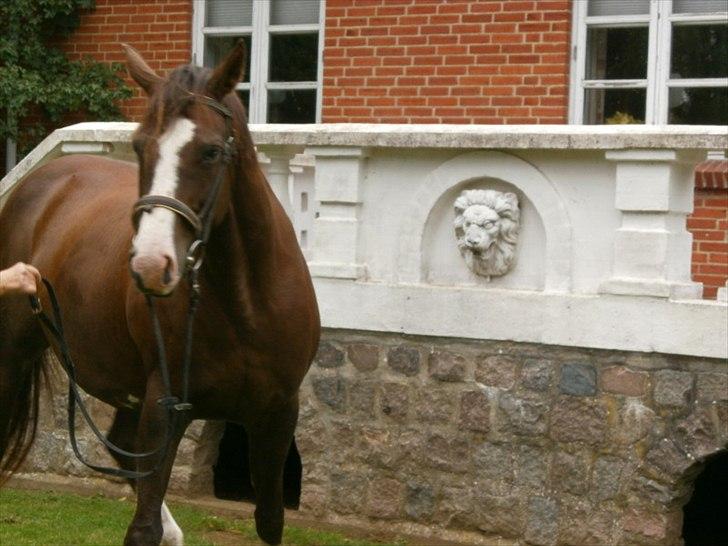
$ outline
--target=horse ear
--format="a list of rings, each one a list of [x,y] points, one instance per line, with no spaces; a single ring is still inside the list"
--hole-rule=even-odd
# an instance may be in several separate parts
[[[126,44],[121,44],[125,52],[127,61],[127,68],[131,77],[143,88],[148,95],[152,95],[163,79],[155,73],[147,64],[138,52],[133,48]]]
[[[215,69],[207,85],[207,91],[208,95],[218,100],[220,100],[233,90],[235,86],[241,79],[244,73],[246,57],[246,49],[244,41],[240,40],[228,55]]]

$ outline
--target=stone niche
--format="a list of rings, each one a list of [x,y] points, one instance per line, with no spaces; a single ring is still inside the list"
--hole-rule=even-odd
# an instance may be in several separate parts
[[[400,257],[397,266],[401,278],[409,282],[437,285],[561,292],[570,290],[572,262],[572,227],[566,208],[553,182],[532,164],[513,154],[495,151],[479,151],[464,153],[447,160],[432,171],[412,197],[408,213],[399,231]],[[491,190],[516,194],[520,211],[520,224],[515,264],[506,274],[488,279],[471,271],[459,252],[453,225],[454,217],[453,203],[464,190]]]
[[[422,243],[423,253],[422,275],[426,283],[438,285],[464,285],[535,290],[543,290],[544,284],[545,232],[539,215],[531,200],[513,185],[505,181],[491,178],[481,178],[464,182],[443,193],[433,208],[426,224]],[[513,266],[507,273],[489,278],[475,273],[467,266],[458,248],[453,222],[455,218],[453,207],[454,201],[466,190],[493,190],[505,193],[511,192],[517,195],[520,212],[520,224],[518,240],[514,250],[516,255]]]

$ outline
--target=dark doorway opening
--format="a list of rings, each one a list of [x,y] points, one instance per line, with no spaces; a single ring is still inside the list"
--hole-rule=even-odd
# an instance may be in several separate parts
[[[219,452],[217,462],[213,467],[214,495],[222,499],[255,502],[255,493],[251,481],[248,454],[248,440],[246,431],[242,425],[231,423],[226,423],[225,431],[219,446]],[[284,469],[284,507],[292,509],[298,509],[300,500],[302,467],[301,459],[294,440],[289,450]]]
[[[683,537],[685,541],[685,546],[723,546],[728,544],[728,451],[708,459],[703,470],[695,481],[694,490],[689,502],[684,506]]]

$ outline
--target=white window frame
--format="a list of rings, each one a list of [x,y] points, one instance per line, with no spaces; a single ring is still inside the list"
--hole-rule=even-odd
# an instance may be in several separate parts
[[[316,90],[316,105],[315,122],[320,124],[322,108],[324,24],[325,18],[325,0],[320,0],[318,24],[270,25],[270,0],[253,0],[252,22],[251,26],[205,27],[205,0],[193,0],[192,31],[192,64],[203,64],[205,36],[234,36],[251,35],[250,70],[250,82],[241,82],[236,85],[236,90],[248,90],[250,94],[248,110],[248,122],[253,123],[267,123],[268,90],[302,90],[309,89]],[[270,34],[294,34],[318,32],[317,81],[268,82],[269,54]]]
[[[646,88],[645,124],[667,124],[669,113],[669,89],[679,87],[728,87],[728,78],[708,78],[674,79],[670,78],[672,30],[673,24],[690,25],[700,25],[714,23],[725,23],[728,16],[728,12],[689,14],[672,14],[672,0],[650,0],[650,9],[648,14],[615,16],[587,16],[588,1],[574,0],[572,4],[572,47],[569,106],[569,124],[584,124],[585,93],[589,89]],[[585,80],[586,69],[587,37],[589,28],[623,28],[647,25],[648,33],[647,70],[645,79],[629,80]]]

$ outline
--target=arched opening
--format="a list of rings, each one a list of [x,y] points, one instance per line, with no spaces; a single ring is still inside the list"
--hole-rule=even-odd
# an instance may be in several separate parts
[[[688,503],[684,506],[683,535],[685,546],[716,546],[728,544],[728,519],[726,512],[728,505],[728,452],[723,452],[707,460],[703,470],[698,476],[694,483],[694,491]]]
[[[242,425],[231,423],[226,423],[225,431],[219,445],[218,459],[213,468],[213,484],[215,497],[222,499],[255,502],[255,494],[251,481],[248,454],[248,440],[246,431]],[[302,469],[301,459],[294,440],[288,454],[284,469],[284,507],[298,510],[300,498]]]

